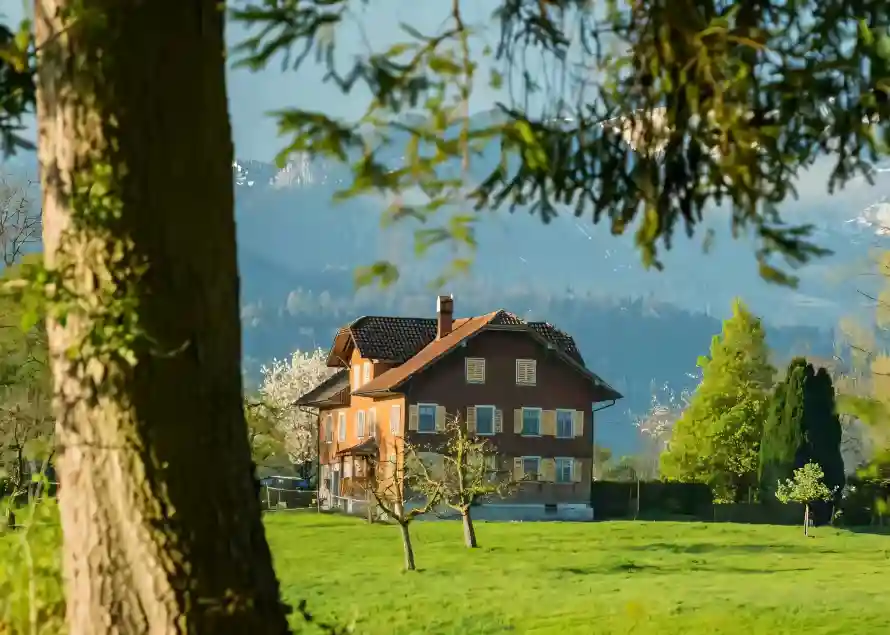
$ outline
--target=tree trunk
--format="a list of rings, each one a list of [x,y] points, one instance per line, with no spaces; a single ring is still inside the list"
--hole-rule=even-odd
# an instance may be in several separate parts
[[[466,507],[461,512],[465,545],[467,548],[476,548],[478,545],[470,507]]]
[[[242,406],[241,343],[232,182],[233,153],[225,87],[224,12],[216,0],[34,0],[38,63],[38,121],[45,259],[56,292],[50,299],[47,326],[59,457],[57,461],[69,635],[283,634],[288,626],[261,521]]]
[[[399,522],[400,529],[404,554],[404,566],[406,571],[413,571],[416,569],[413,548],[410,535],[408,523]]]
[[[809,504],[805,504],[805,518],[804,522],[805,536],[808,536],[809,522],[810,515]]]

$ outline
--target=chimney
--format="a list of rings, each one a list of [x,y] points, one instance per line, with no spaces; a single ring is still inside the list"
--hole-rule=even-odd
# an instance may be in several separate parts
[[[452,331],[453,323],[453,296],[443,296],[439,295],[437,299],[437,340],[446,336]]]

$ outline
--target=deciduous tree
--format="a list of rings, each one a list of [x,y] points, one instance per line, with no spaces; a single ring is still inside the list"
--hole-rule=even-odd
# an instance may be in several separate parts
[[[97,635],[118,633],[281,634],[289,630],[261,520],[242,404],[241,341],[231,166],[233,155],[225,82],[224,11],[216,1],[38,0],[35,4],[37,110],[45,267],[34,288],[48,291],[47,329],[54,390],[62,530],[69,635]]]
[[[512,470],[505,469],[495,447],[489,440],[476,436],[471,427],[476,423],[469,417],[465,426],[458,417],[453,417],[446,422],[444,443],[432,449],[435,459],[432,465],[420,468],[409,481],[412,487],[428,498],[440,495],[442,502],[460,515],[464,532],[464,543],[469,548],[476,548],[478,544],[471,509],[477,502],[506,496],[517,486],[512,477]]]
[[[836,494],[823,483],[824,474],[818,464],[814,462],[810,462],[800,468],[795,470],[793,478],[777,484],[776,496],[781,503],[795,502],[803,504],[805,513],[804,520],[805,535],[808,535],[810,519],[810,505],[817,501],[828,501]]]
[[[323,350],[318,349],[311,352],[294,351],[289,358],[282,360],[274,359],[270,365],[265,365],[261,368],[262,380],[259,390],[268,415],[283,438],[286,450],[292,462],[299,465],[314,460],[317,456],[317,413],[312,410],[296,405],[297,399],[320,384],[323,380],[331,376],[335,370],[326,365],[327,354]]]
[[[661,462],[662,475],[669,479],[704,482],[711,485],[719,500],[739,500],[748,495],[756,480],[759,445],[768,408],[774,370],[770,364],[764,329],[759,318],[750,313],[740,300],[733,303],[732,316],[724,321],[721,335],[712,339],[710,356],[699,358],[702,378],[683,414],[674,426],[670,442]]]
[[[369,464],[368,488],[376,504],[390,519],[394,520],[399,527],[404,556],[404,570],[409,571],[416,570],[416,561],[410,533],[410,525],[419,516],[432,512],[442,502],[444,488],[441,482],[424,490],[419,484],[427,484],[434,480],[430,471],[434,467],[424,462],[420,451],[406,443],[399,445],[404,448],[404,453],[395,453],[383,458],[372,458]],[[409,508],[408,502],[416,503]]]

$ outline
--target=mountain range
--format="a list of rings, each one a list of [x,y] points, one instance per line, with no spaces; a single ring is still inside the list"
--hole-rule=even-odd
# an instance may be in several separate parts
[[[829,163],[817,163],[798,183],[799,198],[782,208],[788,223],[813,223],[816,242],[835,253],[799,269],[800,285],[794,290],[770,285],[759,279],[749,237],[729,238],[727,213],[714,209],[697,235],[714,228],[717,239],[706,254],[699,239],[678,238],[672,250],[664,255],[665,271],[644,270],[630,235],[613,236],[608,228],[568,213],[545,225],[532,214],[502,210],[479,213],[476,228],[477,248],[471,273],[435,291],[429,285],[451,256],[445,247],[419,260],[413,249],[413,233],[420,225],[407,220],[382,229],[381,213],[387,201],[370,196],[332,204],[332,195],[349,184],[349,168],[302,154],[280,169],[268,162],[240,159],[233,163],[246,373],[256,383],[260,366],[299,348],[328,347],[335,329],[362,314],[432,316],[438,291],[454,293],[457,315],[481,314],[501,307],[525,318],[549,321],[574,336],[588,365],[627,396],[618,406],[600,414],[600,442],[619,452],[632,451],[636,441],[631,419],[649,409],[654,387],[668,385],[676,391],[693,387],[696,358],[704,353],[737,295],[764,320],[778,361],[799,353],[831,356],[835,324],[844,316],[871,314],[858,290],[872,290],[873,279],[858,275],[867,269],[870,250],[890,245],[890,165],[877,165],[875,183],[854,182],[831,197],[826,193]],[[400,279],[388,289],[354,289],[353,270],[384,258],[400,266]],[[484,154],[472,167],[471,178],[482,180],[497,158]],[[386,159],[396,165],[402,158],[396,146]],[[475,125],[486,125],[491,113],[474,116]],[[27,157],[18,167],[31,173],[35,167]]]

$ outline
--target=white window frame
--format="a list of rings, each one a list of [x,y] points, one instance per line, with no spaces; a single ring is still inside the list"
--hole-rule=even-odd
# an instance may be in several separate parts
[[[574,438],[574,414],[575,410],[571,409],[557,409],[555,414],[556,418],[556,425],[555,434],[556,438],[567,439]],[[559,434],[559,417],[560,413],[568,413],[569,419],[569,436],[564,436]]]
[[[361,365],[357,363],[353,365],[353,383],[354,389],[358,389],[361,385]]]
[[[554,462],[554,467],[555,471],[554,478],[555,482],[561,484],[569,484],[574,482],[575,460],[573,457],[555,457]],[[560,480],[560,462],[568,461],[569,469],[568,480]]]
[[[398,435],[401,429],[401,404],[393,404],[390,408],[390,432],[394,435]]]
[[[521,436],[530,437],[540,437],[541,433],[543,414],[543,409],[538,407],[527,407],[523,406],[521,414],[522,421]],[[538,431],[536,434],[526,433],[524,425],[525,417],[525,411],[536,411],[538,414]]]
[[[485,384],[486,380],[486,359],[479,357],[467,357],[465,360],[465,380],[467,384],[477,384],[475,385]],[[482,376],[481,380],[471,380],[470,375],[470,364],[474,362],[481,364]]]
[[[517,358],[515,364],[515,381],[516,385],[525,386],[536,386],[537,368],[537,360],[529,358]],[[530,364],[534,375],[534,381],[520,381],[520,366],[525,363]]]
[[[368,432],[370,437],[375,438],[377,437],[377,424],[376,407],[368,408],[367,420]]]
[[[338,415],[338,431],[337,436],[339,441],[342,442],[346,440],[347,434],[347,417],[345,412],[339,412]]]
[[[527,474],[525,462],[528,460],[535,460],[537,464],[534,481],[536,482],[540,481],[541,471],[541,456],[522,456],[522,466],[523,470],[522,475],[524,480]]]
[[[494,405],[475,405],[476,413],[476,427],[475,434],[479,436],[493,436],[495,433],[495,420],[497,409]],[[490,409],[491,413],[491,432],[480,432],[479,427],[479,409]]]
[[[417,432],[424,434],[431,434],[436,432],[436,416],[438,404],[432,403],[417,403]],[[428,430],[421,429],[422,415],[422,409],[425,407],[429,407],[433,409],[433,424],[432,429]]]
[[[327,413],[325,417],[324,432],[324,442],[328,444],[332,443],[334,439],[333,417],[332,413]]]
[[[371,376],[372,364],[368,360],[363,363],[362,378],[362,385],[367,383],[371,380]]]
[[[355,412],[356,426],[356,436],[360,439],[366,437],[366,427],[365,410],[359,410]]]

